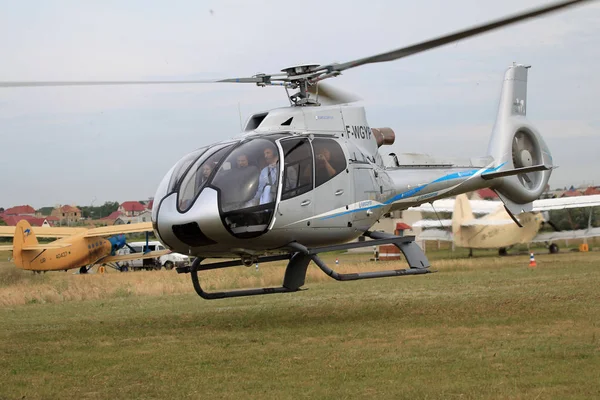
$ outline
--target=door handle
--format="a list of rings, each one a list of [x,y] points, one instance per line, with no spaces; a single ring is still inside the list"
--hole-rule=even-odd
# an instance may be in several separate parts
[[[302,206],[306,206],[310,204],[311,202],[311,200],[306,200],[302,201],[300,205]]]
[[[338,196],[344,193],[344,190],[342,189],[338,189],[335,193],[336,196]]]

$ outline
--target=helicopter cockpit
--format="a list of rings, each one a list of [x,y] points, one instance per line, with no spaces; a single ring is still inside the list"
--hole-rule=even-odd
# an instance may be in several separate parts
[[[332,138],[309,138],[288,133],[278,133],[252,137],[221,143],[215,146],[201,148],[187,155],[173,167],[166,192],[157,192],[158,197],[170,200],[156,211],[156,216],[172,228],[173,234],[183,243],[193,244],[185,238],[197,235],[199,230],[208,235],[204,221],[211,215],[211,222],[218,215],[223,227],[233,236],[241,239],[258,237],[267,231],[273,217],[278,199],[284,201],[302,195],[321,185],[345,169],[345,156],[339,144]],[[328,168],[318,168],[324,158],[331,161]],[[209,195],[216,199],[209,205],[205,202]],[[335,160],[339,160],[343,165],[336,166]]]
[[[219,213],[224,224],[231,234],[241,238],[254,237],[265,231],[274,211],[280,176],[280,156],[275,140],[288,135],[280,134],[270,136],[225,143],[209,148],[202,148],[190,154],[179,162],[175,168],[171,180],[170,191],[177,188],[177,211],[182,214],[189,211],[203,189],[208,186],[218,192]],[[293,177],[287,176],[285,182],[296,187]]]

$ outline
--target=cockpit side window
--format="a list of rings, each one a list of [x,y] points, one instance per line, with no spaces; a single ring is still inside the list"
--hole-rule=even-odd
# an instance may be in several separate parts
[[[340,145],[335,140],[320,138],[316,138],[312,141],[315,157],[315,187],[320,186],[345,170],[347,166],[345,155]]]
[[[311,144],[308,139],[293,139],[280,141],[284,155],[284,182],[287,183],[282,190],[281,200],[285,200],[305,193],[313,189],[313,161]]]
[[[217,150],[213,152],[209,151],[203,154],[195,163],[183,179],[180,186],[178,196],[178,205],[180,212],[186,212],[191,206],[201,190],[207,183],[212,175],[214,175],[214,170],[221,160],[233,145],[222,146]]]
[[[167,193],[171,193],[172,191],[176,190],[179,183],[180,183],[184,173],[187,171],[188,167],[202,155],[209,147],[205,147],[188,154],[177,163],[173,171],[168,187]]]

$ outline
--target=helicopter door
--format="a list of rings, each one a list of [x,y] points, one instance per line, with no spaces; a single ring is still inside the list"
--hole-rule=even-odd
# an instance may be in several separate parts
[[[340,145],[334,139],[316,138],[312,140],[315,161],[315,183],[314,196],[315,200],[314,211],[316,218],[313,219],[312,227],[323,228],[348,228],[351,216],[347,211],[352,199],[352,183],[349,178],[346,157]]]
[[[283,152],[284,169],[283,174],[281,197],[276,214],[278,222],[291,228],[307,226],[307,219],[314,215],[313,183],[313,161],[311,145],[308,139],[304,138],[294,138],[292,139],[284,139],[280,142]]]
[[[355,192],[354,201],[357,205],[357,210],[352,213],[352,223],[354,227],[361,230],[370,228],[376,220],[376,214],[369,209],[378,203],[372,201],[377,199],[379,191],[379,186],[374,173],[373,167],[367,163],[358,162],[353,164],[354,188]]]

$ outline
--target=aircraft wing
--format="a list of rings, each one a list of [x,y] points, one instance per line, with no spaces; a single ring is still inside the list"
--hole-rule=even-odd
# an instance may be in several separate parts
[[[417,236],[417,240],[433,240],[446,241],[453,242],[453,237],[451,232],[439,229],[427,229]]]
[[[600,206],[600,195],[590,195],[586,196],[567,197],[535,200],[533,203],[533,211],[537,211],[539,212],[560,209]]]
[[[484,219],[483,220],[479,219],[473,219],[460,224],[462,227],[475,226],[488,226],[511,225],[515,222],[511,219],[502,219],[498,220]]]
[[[559,198],[545,199],[541,199],[533,201],[533,211],[541,212],[550,210],[571,208],[600,206],[600,195],[590,195],[586,196],[582,196]],[[411,210],[426,212],[453,212],[455,199],[441,199],[433,202],[433,206],[430,202],[409,208]],[[468,200],[474,214],[488,214],[498,209],[503,203],[499,201],[481,200]]]
[[[564,231],[552,232],[540,233],[533,238],[531,242],[552,242],[557,240],[572,239],[578,239],[596,237],[600,236],[600,227],[593,228],[578,230]]]
[[[72,243],[60,243],[53,242],[49,243],[45,243],[33,245],[26,245],[22,247],[22,250],[25,251],[33,250],[34,251],[52,249],[56,249],[70,247]],[[13,245],[7,245],[5,246],[0,246],[0,250],[13,250]]]
[[[413,224],[412,223],[412,228],[432,228],[451,227],[452,225],[452,220],[450,219],[435,220],[433,219],[424,219],[418,221]]]
[[[61,238],[71,236],[76,234],[81,233],[87,230],[87,228],[61,227],[32,227],[33,230],[37,237],[56,238]],[[13,226],[0,226],[0,237],[14,237],[15,227]]]
[[[57,249],[69,247],[71,246],[71,243],[60,243],[52,242],[50,243],[44,243],[33,245],[24,245],[21,249],[25,251],[30,250],[36,250]]]
[[[122,234],[141,232],[153,231],[152,222],[142,222],[144,223],[125,224],[115,225],[89,229],[86,233],[84,237],[101,237]]]
[[[133,253],[125,255],[108,256],[97,261],[97,264],[108,262],[114,262],[127,261],[139,259],[154,258],[171,253],[171,250],[159,250],[157,251],[153,251],[145,253]]]

